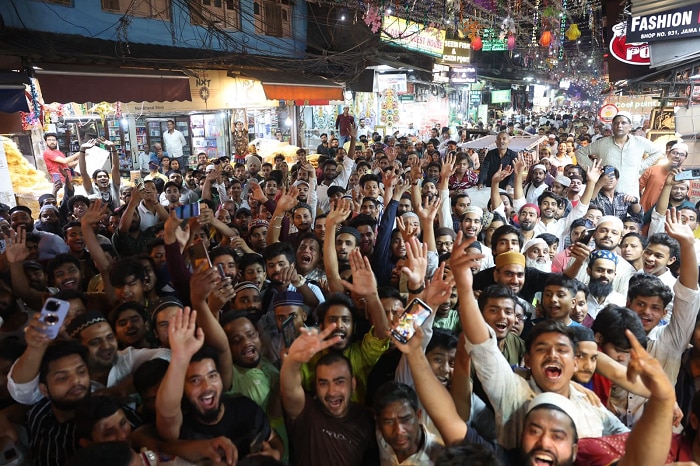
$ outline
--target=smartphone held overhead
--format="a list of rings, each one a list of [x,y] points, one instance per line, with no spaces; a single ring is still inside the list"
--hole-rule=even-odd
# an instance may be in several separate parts
[[[700,168],[694,168],[692,169],[686,169],[675,175],[675,180],[680,181],[700,179]]]
[[[48,298],[45,303],[41,312],[40,320],[47,326],[43,331],[48,338],[53,339],[57,337],[70,308],[70,303],[66,301],[54,298]]]
[[[420,327],[428,318],[432,312],[431,308],[424,302],[416,297],[408,306],[400,317],[398,323],[395,328],[391,329],[391,335],[398,341],[405,344],[414,336],[415,332],[414,323]]]

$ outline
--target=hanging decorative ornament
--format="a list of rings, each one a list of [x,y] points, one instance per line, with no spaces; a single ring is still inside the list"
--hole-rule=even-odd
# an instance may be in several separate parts
[[[572,41],[576,41],[581,36],[581,32],[578,27],[579,26],[575,23],[571,23],[568,29],[566,30],[565,35],[568,40]]]
[[[481,50],[483,45],[482,40],[478,35],[471,39],[471,48],[476,51]]]
[[[512,35],[508,35],[507,42],[507,46],[509,51],[511,51],[515,49],[516,42],[515,35],[511,34]]]
[[[550,31],[548,30],[544,30],[539,40],[539,43],[541,46],[546,48],[550,46],[552,41],[552,35]]]

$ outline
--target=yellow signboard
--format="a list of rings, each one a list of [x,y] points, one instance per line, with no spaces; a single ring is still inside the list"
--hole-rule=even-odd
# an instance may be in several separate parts
[[[445,31],[436,28],[423,26],[423,25],[392,16],[384,16],[382,31],[380,37],[382,41],[398,45],[404,48],[433,56],[442,58],[446,33]]]

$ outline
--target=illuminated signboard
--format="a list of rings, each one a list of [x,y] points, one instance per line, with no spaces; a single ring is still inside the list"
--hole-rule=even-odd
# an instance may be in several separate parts
[[[429,27],[427,28],[420,24],[404,20],[400,18],[391,16],[384,16],[380,39],[384,42],[388,42],[402,47],[411,50],[437,57],[442,58],[443,54],[446,31]]]
[[[485,28],[482,32],[482,51],[504,51],[508,50],[507,45],[507,40],[499,38],[499,34],[496,30],[489,28]]]
[[[444,41],[444,46],[442,60],[444,63],[463,64],[470,64],[471,44],[467,41],[449,39]]]
[[[472,84],[477,82],[477,72],[475,67],[468,66],[470,67],[451,67],[450,76],[450,82],[457,84]]]

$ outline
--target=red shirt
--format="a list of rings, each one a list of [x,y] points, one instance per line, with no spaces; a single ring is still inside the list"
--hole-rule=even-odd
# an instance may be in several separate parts
[[[43,157],[48,171],[50,175],[57,174],[61,177],[61,181],[64,181],[63,177],[60,173],[59,169],[65,169],[69,168],[67,165],[56,161],[56,157],[65,157],[65,154],[58,150],[46,149],[43,153]]]

